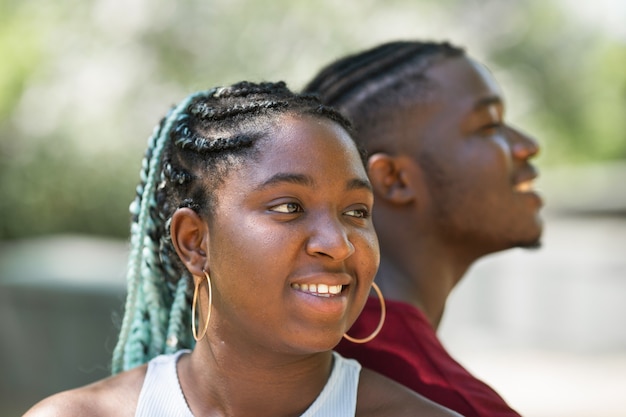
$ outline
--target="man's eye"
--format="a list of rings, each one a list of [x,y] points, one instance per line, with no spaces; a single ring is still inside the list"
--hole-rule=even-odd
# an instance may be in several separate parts
[[[481,131],[488,134],[498,133],[503,126],[503,124],[499,123],[492,123],[487,125],[486,125],[481,128]]]
[[[275,212],[284,213],[294,213],[303,211],[300,205],[296,203],[291,202],[289,203],[285,203],[271,207],[270,210]]]

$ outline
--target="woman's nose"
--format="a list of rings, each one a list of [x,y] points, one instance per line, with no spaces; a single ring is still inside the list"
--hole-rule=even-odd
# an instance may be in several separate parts
[[[326,256],[335,260],[344,260],[353,254],[355,250],[351,241],[349,240],[345,225],[338,219],[328,216],[321,216],[321,214],[311,226],[310,231],[311,234],[307,242],[307,253],[316,256]]]
[[[507,135],[511,144],[511,148],[514,158],[524,160],[534,157],[539,153],[540,148],[538,142],[530,136],[512,127],[508,127]]]

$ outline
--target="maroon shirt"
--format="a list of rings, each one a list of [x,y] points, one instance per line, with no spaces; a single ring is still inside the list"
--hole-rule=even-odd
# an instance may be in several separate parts
[[[450,356],[436,336],[436,332],[423,313],[415,307],[402,302],[386,300],[387,314],[385,324],[377,337],[366,344],[355,344],[344,339],[335,349],[343,356],[356,359],[365,367],[378,372],[410,388],[420,394],[467,417],[505,417],[519,416],[493,389],[472,375]],[[359,318],[348,333],[353,337],[362,338],[370,334],[376,327],[380,318],[380,304],[376,298],[370,298]]]

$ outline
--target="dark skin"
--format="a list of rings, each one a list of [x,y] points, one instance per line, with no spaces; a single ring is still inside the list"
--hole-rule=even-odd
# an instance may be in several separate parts
[[[394,110],[381,118],[387,137],[385,141],[376,141],[381,151],[371,155],[368,164],[368,174],[374,188],[376,201],[375,221],[381,248],[381,261],[377,281],[386,297],[409,303],[423,311],[436,329],[443,315],[448,296],[474,262],[485,255],[515,247],[535,247],[539,245],[542,227],[539,211],[543,201],[532,189],[532,181],[538,174],[528,160],[538,153],[538,145],[533,139],[504,122],[504,100],[495,80],[485,67],[467,57],[443,58],[426,71],[426,76],[438,85],[432,101]]]
[[[75,416],[107,416],[134,417],[137,403],[147,366],[143,365],[134,369],[81,388],[57,394],[37,404],[24,416],[60,417]],[[378,374],[362,368],[358,389],[359,393],[356,415],[365,417],[390,416],[401,416],[412,417],[416,415],[425,416],[459,416],[459,415],[419,396],[400,385]],[[209,415],[220,416],[224,415],[258,416],[264,408],[261,404],[247,414],[222,414],[216,411],[209,411]],[[281,402],[286,400],[282,397]]]
[[[205,217],[188,208],[177,209],[171,221],[172,239],[178,255],[196,283],[204,283],[204,270],[211,274],[213,301],[207,333],[190,354],[183,355],[177,364],[178,376],[186,401],[195,416],[300,416],[321,392],[331,372],[333,348],[356,319],[366,300],[378,265],[378,245],[371,218],[373,193],[355,146],[345,131],[333,122],[307,117],[283,116],[256,157],[230,173],[216,192],[217,203],[212,215]],[[145,365],[88,386],[53,396],[34,407],[26,416],[130,416],[134,415],[146,370]],[[456,415],[376,373],[363,369],[359,381],[356,416],[451,416]],[[203,329],[208,307],[208,292],[200,291],[198,329]],[[337,285],[340,291],[332,296],[319,296]],[[316,291],[301,289],[303,283],[316,285]]]

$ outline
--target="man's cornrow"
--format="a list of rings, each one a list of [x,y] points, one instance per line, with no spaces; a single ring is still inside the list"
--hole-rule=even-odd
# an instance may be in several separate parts
[[[305,88],[304,92],[316,92],[322,94],[326,103],[338,103],[353,90],[361,88],[364,83],[371,82],[378,76],[385,73],[394,67],[400,66],[408,59],[412,57],[419,45],[401,42],[397,42],[382,45],[359,54],[351,55],[341,59],[324,68]]]
[[[131,248],[127,273],[128,294],[119,339],[113,354],[112,369],[113,374],[145,363],[158,354],[170,353],[182,348],[191,348],[193,344],[190,328],[190,278],[173,248],[169,229],[173,213],[180,207],[188,207],[203,215],[209,215],[215,198],[213,192],[228,173],[229,169],[245,162],[257,141],[267,135],[267,128],[277,115],[289,113],[296,115],[310,115],[335,121],[348,130],[351,124],[334,110],[323,105],[311,95],[295,95],[282,83],[254,83],[244,82],[191,95],[173,108],[153,131],[142,164],[136,198],[131,205]]]
[[[311,81],[304,87],[304,92],[318,94],[324,104],[336,107],[353,120],[358,127],[359,116],[364,114],[363,109],[369,106],[379,106],[385,102],[385,96],[390,100],[403,95],[413,95],[415,90],[411,85],[431,64],[436,57],[450,57],[463,55],[465,51],[446,42],[397,41],[386,43],[362,52],[344,57],[327,66]]]

